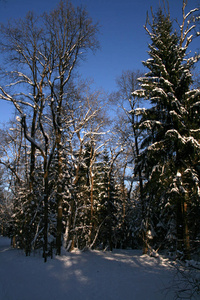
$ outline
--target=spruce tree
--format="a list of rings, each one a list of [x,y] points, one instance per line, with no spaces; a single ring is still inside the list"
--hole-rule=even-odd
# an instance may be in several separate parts
[[[145,28],[150,37],[151,41],[148,53],[150,57],[144,64],[150,71],[144,77],[140,78],[141,86],[141,90],[134,92],[137,96],[139,95],[150,101],[151,105],[142,115],[140,126],[146,134],[142,145],[143,151],[138,159],[145,172],[147,181],[145,186],[146,206],[146,216],[145,225],[152,238],[156,237],[158,244],[163,241],[163,233],[169,237],[169,224],[172,224],[171,216],[175,216],[176,228],[176,235],[178,250],[185,254],[183,256],[189,258],[190,254],[189,230],[188,223],[189,213],[188,206],[192,206],[191,199],[191,191],[199,188],[199,174],[196,166],[199,164],[200,155],[199,146],[198,112],[199,108],[199,91],[192,89],[192,76],[191,71],[194,64],[198,61],[198,57],[188,57],[187,54],[188,47],[193,38],[187,39],[183,35],[179,35],[173,27],[169,12],[164,11],[160,8],[155,16],[152,12],[152,22],[148,21]],[[186,40],[184,47],[183,45],[184,39]]]

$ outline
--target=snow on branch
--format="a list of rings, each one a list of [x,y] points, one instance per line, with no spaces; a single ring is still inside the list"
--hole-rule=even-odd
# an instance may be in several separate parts
[[[6,168],[11,170],[11,171],[16,177],[18,181],[19,182],[23,182],[23,181],[20,177],[15,168],[14,166],[13,168],[9,162],[5,162],[0,159],[0,164],[4,165]]]
[[[183,18],[182,23],[180,26],[180,34],[181,32],[180,41],[180,46],[181,48],[183,44],[185,41],[185,46],[183,47],[187,48],[190,43],[191,42],[193,38],[193,34],[191,34],[188,38],[188,34],[197,27],[196,26],[194,23],[196,19],[192,18],[193,14],[198,11],[199,11],[199,8],[196,8],[191,10],[186,14],[185,15],[185,10],[187,3],[186,1],[183,1],[182,14]],[[192,19],[193,25],[190,26],[190,23]],[[185,29],[185,24],[187,20],[187,25]]]
[[[152,91],[153,93],[157,93],[161,95],[162,95],[167,98],[167,95],[163,89],[161,88],[156,87],[156,89],[155,87]]]
[[[185,94],[190,98],[193,99],[195,99],[195,98],[200,96],[200,89],[194,89],[189,91]],[[200,105],[200,101],[199,101],[194,104],[195,105]]]
[[[186,19],[195,12],[199,11],[199,8],[196,8],[191,10],[185,15],[185,19]]]
[[[173,129],[166,131],[166,136],[168,136],[170,138],[177,140],[183,144],[181,145],[184,145],[189,144],[189,143],[193,145],[193,147],[199,150],[200,148],[200,144],[195,138],[191,136],[189,137],[181,136],[179,132],[177,130]]]
[[[135,108],[137,109],[133,109],[128,112],[130,114],[134,114],[135,116],[139,116],[145,113],[146,109],[147,108]]]
[[[136,90],[130,94],[134,97],[138,97],[142,98],[145,97],[145,90],[143,89],[139,89],[141,90]]]
[[[2,92],[2,94],[0,94],[0,98],[4,100],[12,102],[15,106],[18,111],[22,114],[23,114],[23,113],[18,103],[19,102],[7,93],[6,92],[0,85],[0,89]]]
[[[28,133],[26,122],[26,115],[23,115],[21,119],[21,123],[22,127],[24,130],[24,134],[27,140],[37,148],[40,152],[43,157],[45,157],[45,155],[41,147],[40,146]]]
[[[15,85],[22,82],[24,83],[25,82],[32,86],[34,86],[34,84],[32,80],[26,75],[23,73],[19,71],[11,71],[11,74],[17,74],[18,76],[23,78],[22,80],[12,83],[10,83],[10,86]]]

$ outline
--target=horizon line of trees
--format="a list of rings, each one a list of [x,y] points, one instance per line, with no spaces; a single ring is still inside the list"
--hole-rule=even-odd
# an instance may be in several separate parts
[[[194,38],[198,38],[199,14],[198,8],[186,13],[186,0],[183,0],[182,22],[179,26],[175,26],[168,9],[160,6],[156,14],[151,10],[151,17],[147,16],[145,29],[150,39],[148,54],[150,58],[143,64],[148,71],[145,75],[138,71],[126,71],[117,79],[118,91],[108,96],[102,91],[94,90],[90,82],[81,80],[76,73],[76,67],[84,55],[90,50],[95,51],[99,46],[97,38],[98,25],[93,23],[85,9],[73,7],[70,2],[61,1],[56,9],[39,17],[30,12],[25,19],[1,26],[0,49],[5,65],[1,64],[0,100],[12,102],[16,109],[16,119],[6,128],[0,130],[0,213],[1,233],[12,237],[13,246],[23,248],[28,256],[32,250],[42,249],[44,260],[55,251],[59,256],[63,245],[69,252],[76,247],[80,249],[92,248],[105,249],[142,247],[144,253],[166,249],[174,251],[183,259],[188,259],[194,253],[199,253],[200,223],[200,97],[199,82],[195,84],[194,69],[200,58],[198,54],[190,55],[189,48]],[[114,117],[108,111],[118,107]]]

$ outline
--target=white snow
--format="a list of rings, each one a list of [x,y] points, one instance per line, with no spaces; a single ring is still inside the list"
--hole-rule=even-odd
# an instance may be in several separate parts
[[[64,300],[68,299],[73,300],[117,300],[144,300],[146,299],[151,300],[173,299],[173,292],[170,287],[173,283],[174,270],[171,261],[160,256],[156,258],[141,254],[141,251],[135,250],[114,250],[113,252],[93,251],[80,252],[78,250],[71,253],[63,251],[62,256],[57,256],[52,259],[48,259],[47,263],[44,263],[42,258],[37,254],[26,257],[21,250],[12,249],[10,246],[10,240],[7,238],[0,237],[0,300]]]

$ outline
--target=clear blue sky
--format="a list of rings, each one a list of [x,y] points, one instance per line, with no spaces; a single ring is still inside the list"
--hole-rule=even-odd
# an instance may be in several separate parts
[[[162,0],[87,0],[70,0],[76,6],[81,4],[86,7],[89,14],[95,22],[99,21],[100,27],[100,32],[99,39],[101,47],[95,55],[89,54],[86,61],[81,64],[79,71],[83,77],[94,79],[95,84],[98,88],[102,87],[106,91],[110,92],[116,89],[115,81],[117,76],[121,74],[123,70],[132,69],[143,69],[142,62],[148,58],[147,51],[147,47],[149,40],[143,26],[145,24],[147,11],[150,11],[151,5],[155,12]],[[0,0],[0,22],[4,23],[13,18],[23,18],[28,11],[32,10],[39,14],[52,9],[56,6],[59,0]],[[172,17],[181,17],[182,0],[168,0]],[[0,123],[7,121],[11,115],[11,111],[10,106],[0,100]],[[188,6],[187,10],[197,7],[199,0],[188,0]]]

